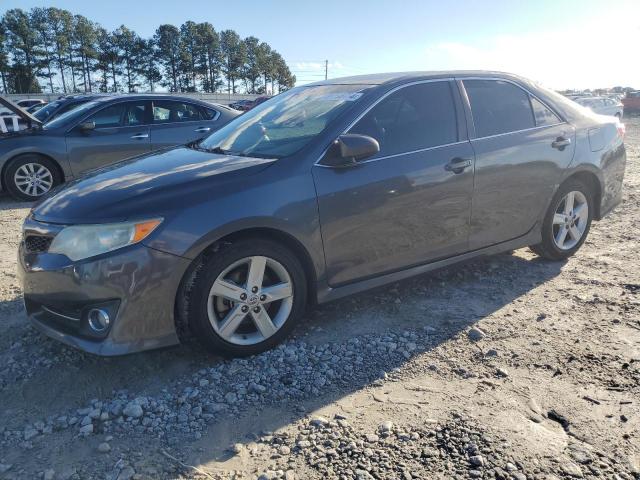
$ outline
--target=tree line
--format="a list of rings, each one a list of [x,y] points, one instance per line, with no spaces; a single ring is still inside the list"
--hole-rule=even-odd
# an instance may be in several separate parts
[[[172,92],[219,92],[259,94],[286,90],[294,85],[296,80],[281,55],[269,45],[252,36],[243,39],[233,30],[217,31],[210,22],[197,23],[188,21],[178,27],[168,24],[159,25],[152,38],[143,38],[124,25],[111,32],[85,17],[56,7],[44,8],[36,7],[28,11],[17,8],[6,11],[0,22],[0,90],[4,93],[28,93],[123,92],[152,91],[161,86]]]

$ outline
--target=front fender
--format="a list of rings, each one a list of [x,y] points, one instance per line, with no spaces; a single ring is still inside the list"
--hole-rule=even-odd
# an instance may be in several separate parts
[[[227,192],[212,199],[179,211],[167,218],[158,233],[145,242],[149,247],[191,259],[195,258],[211,245],[229,235],[249,230],[262,229],[283,234],[293,239],[307,251],[319,278],[324,273],[324,258],[315,190],[310,173],[305,172],[273,182],[268,181],[256,182],[250,187],[234,192]]]

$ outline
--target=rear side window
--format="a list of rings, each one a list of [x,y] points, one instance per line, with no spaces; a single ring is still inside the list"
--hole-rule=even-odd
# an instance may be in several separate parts
[[[147,123],[145,117],[145,109],[146,101],[141,101],[139,102],[127,102],[127,108],[125,116],[125,125],[131,126],[142,125]]]
[[[212,120],[216,117],[218,112],[216,110],[208,108],[202,107],[201,108],[203,119],[208,120]]]
[[[498,80],[464,80],[463,82],[469,98],[477,137],[483,137],[517,131],[535,127],[534,117],[528,93],[522,89],[511,83]]]
[[[530,99],[534,114],[536,126],[543,126],[556,124],[561,122],[558,116],[533,96]]]
[[[451,89],[447,81],[422,83],[405,87],[391,94],[376,105],[353,126],[349,133],[368,135],[378,140],[380,147],[377,157],[399,154],[456,142],[458,137],[456,115]]]
[[[119,103],[105,108],[96,113],[87,120],[90,121],[94,121],[96,128],[100,128],[119,127],[121,124],[124,111],[124,103]]]
[[[153,104],[153,113],[154,123],[171,123],[202,120],[202,114],[199,108],[191,104],[173,101],[155,101]]]

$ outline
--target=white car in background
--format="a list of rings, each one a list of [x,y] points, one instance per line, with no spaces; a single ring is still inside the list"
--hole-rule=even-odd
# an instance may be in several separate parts
[[[601,97],[583,97],[573,100],[583,106],[592,110],[593,112],[604,115],[615,116],[622,119],[624,106],[620,101],[613,98]]]

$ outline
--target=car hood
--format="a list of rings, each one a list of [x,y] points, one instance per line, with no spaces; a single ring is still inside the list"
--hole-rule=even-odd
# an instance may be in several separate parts
[[[197,202],[209,200],[231,182],[247,178],[272,164],[276,159],[268,159],[215,154],[186,147],[177,147],[128,160],[100,169],[60,187],[42,200],[33,208],[32,215],[37,220],[50,223],[98,223],[122,221],[142,218],[148,215],[163,215],[178,211],[182,206]]]

